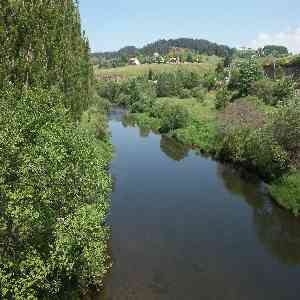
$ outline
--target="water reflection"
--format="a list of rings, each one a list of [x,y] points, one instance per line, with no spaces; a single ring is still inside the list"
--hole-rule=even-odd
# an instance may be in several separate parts
[[[139,128],[140,132],[140,137],[144,138],[148,137],[151,131],[151,129],[147,127],[141,127]]]
[[[277,258],[280,262],[287,264],[300,264],[300,219],[292,216],[290,213],[284,210],[274,203],[263,191],[263,187],[258,178],[246,172],[241,173],[241,172],[227,165],[219,164],[217,170],[218,174],[222,179],[227,189],[233,193],[242,196],[253,210],[253,219],[258,239],[264,247],[272,256]]]
[[[141,300],[183,300],[213,299],[218,300],[263,300],[267,299],[278,300],[286,299],[297,300],[300,293],[300,287],[297,281],[300,275],[298,251],[299,247],[300,221],[278,207],[270,200],[265,191],[264,184],[257,178],[247,173],[242,173],[231,167],[214,161],[192,151],[166,136],[158,136],[147,130],[134,128],[134,122],[130,119],[123,119],[118,116],[110,122],[116,154],[112,165],[112,173],[116,176],[117,180],[112,197],[112,206],[109,218],[112,229],[112,256],[114,260],[112,271],[107,277],[102,297],[93,298],[99,300]],[[140,137],[149,135],[146,139]]]
[[[178,142],[174,139],[164,135],[161,138],[160,143],[160,147],[161,151],[167,155],[170,158],[176,161],[178,161],[182,160],[187,156],[189,152],[189,148],[186,146]]]
[[[268,252],[279,259],[282,263],[295,265],[296,264],[300,264],[300,219],[293,217],[287,212],[277,206],[273,205],[271,206],[264,206],[258,209],[254,209],[254,222],[256,226],[257,235],[259,239],[265,247]]]

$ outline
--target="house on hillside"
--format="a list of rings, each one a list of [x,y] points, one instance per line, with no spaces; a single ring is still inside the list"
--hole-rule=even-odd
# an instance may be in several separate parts
[[[130,58],[128,64],[131,65],[141,65],[140,60],[139,62],[138,58],[134,57],[135,58]]]
[[[180,58],[178,57],[171,57],[168,62],[170,64],[180,64]]]

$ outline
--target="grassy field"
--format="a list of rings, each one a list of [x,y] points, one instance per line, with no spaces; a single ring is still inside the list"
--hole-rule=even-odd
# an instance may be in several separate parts
[[[138,66],[128,66],[116,68],[108,69],[100,69],[97,67],[94,68],[96,78],[115,77],[120,77],[125,78],[134,77],[142,75],[148,74],[150,68],[154,73],[169,72],[175,71],[180,69],[185,70],[198,72],[202,72],[204,73],[214,68],[215,63],[209,62],[204,63],[196,64],[183,64],[179,65],[165,64],[146,64]]]

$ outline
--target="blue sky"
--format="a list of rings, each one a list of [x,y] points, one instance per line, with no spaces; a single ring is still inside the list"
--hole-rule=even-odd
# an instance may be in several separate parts
[[[273,1],[269,0],[253,0],[249,1],[235,0],[205,0],[188,0],[184,1],[158,0],[146,1],[130,0],[120,1],[80,0],[80,9],[83,27],[86,31],[89,38],[92,51],[116,50],[127,45],[141,46],[161,38],[172,38],[183,37],[202,38],[219,43],[223,43],[232,46],[251,46],[255,47],[270,43],[284,44],[295,52],[300,52],[300,0]]]

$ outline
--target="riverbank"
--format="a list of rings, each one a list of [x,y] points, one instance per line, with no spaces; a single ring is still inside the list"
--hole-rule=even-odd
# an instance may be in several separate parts
[[[115,153],[111,166],[111,172],[114,179],[111,208],[107,224],[112,228],[111,244],[113,267],[105,282],[104,289],[98,299],[141,299],[145,300],[162,299],[166,300],[183,299],[216,299],[229,300],[252,299],[261,300],[268,299],[279,300],[284,299],[297,300],[298,291],[297,281],[300,261],[299,248],[300,220],[279,207],[267,195],[264,183],[255,176],[245,171],[240,172],[229,164],[223,164],[185,146],[164,134],[154,133],[130,123],[130,119],[122,120],[120,111],[110,113],[110,127]],[[284,285],[273,284],[285,281]],[[216,281],[219,289],[215,289]]]
[[[216,159],[230,162],[238,166],[241,166],[256,173],[268,182],[269,193],[276,202],[283,207],[291,211],[294,215],[298,215],[300,210],[300,172],[296,170],[286,174],[285,169],[289,167],[281,166],[286,164],[284,154],[274,151],[274,153],[266,153],[267,156],[265,161],[260,161],[260,156],[265,154],[257,151],[262,148],[253,149],[254,153],[248,154],[243,151],[240,147],[245,147],[243,137],[239,138],[235,136],[220,136],[220,131],[222,125],[220,119],[224,118],[224,113],[217,112],[214,108],[213,103],[213,93],[207,99],[200,104],[194,99],[189,99],[163,98],[158,100],[160,108],[160,114],[154,117],[150,112],[142,113],[134,113],[127,116],[134,123],[143,128],[153,129],[156,131],[162,131],[164,114],[166,107],[171,103],[180,107],[188,110],[188,116],[187,125],[182,128],[172,129],[165,133],[179,142],[190,147],[210,155]],[[237,140],[231,140],[231,144],[236,142],[234,152],[230,149],[226,150],[226,138],[237,138]],[[270,112],[267,107],[258,107],[267,117]],[[246,139],[250,136],[243,136]],[[283,175],[276,175],[276,172]],[[251,135],[251,131],[246,133]],[[250,157],[244,157],[246,154]]]
[[[215,71],[203,72],[193,72],[181,70],[159,73],[150,72],[145,75],[119,82],[111,81],[98,83],[98,91],[101,96],[108,99],[111,103],[127,107],[136,123],[145,128],[153,128],[163,134],[167,134],[183,144],[188,145],[210,154],[221,160],[228,161],[254,171],[270,185],[270,192],[277,202],[297,215],[300,213],[299,203],[300,185],[297,184],[299,176],[293,176],[294,173],[299,174],[300,156],[300,101],[295,95],[295,83],[289,78],[282,78],[278,80],[273,80],[265,78],[261,66],[255,61],[251,59],[240,62],[233,66],[232,75],[228,83],[226,79],[227,70],[219,63]]]

